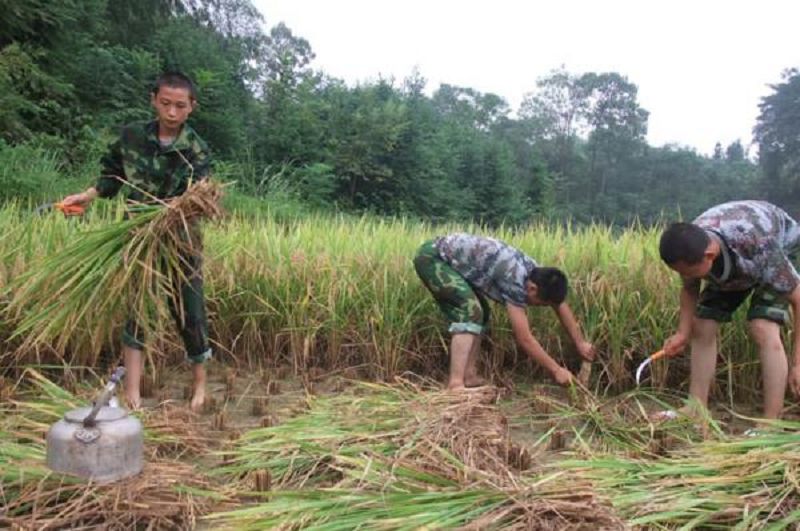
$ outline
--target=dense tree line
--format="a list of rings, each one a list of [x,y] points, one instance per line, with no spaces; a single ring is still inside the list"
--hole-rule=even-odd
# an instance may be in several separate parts
[[[678,211],[689,217],[712,203],[734,198],[767,197],[794,209],[800,188],[800,97],[800,78],[791,70],[762,103],[756,134],[760,157],[753,163],[740,142],[717,147],[710,158],[682,146],[650,147],[646,141],[648,112],[639,105],[636,84],[617,72],[575,74],[560,68],[542,78],[515,111],[502,97],[444,83],[429,94],[423,75],[414,71],[405,80],[380,79],[353,87],[310,67],[314,55],[310,44],[281,23],[269,29],[249,0],[0,0],[0,150],[23,144],[41,145],[63,154],[65,162],[76,168],[94,159],[111,131],[124,122],[149,117],[148,86],[161,69],[181,69],[193,77],[200,88],[200,106],[191,121],[215,152],[221,172],[237,180],[247,193],[260,196],[280,187],[314,207],[414,216],[437,220],[453,219],[515,224],[539,217],[624,223],[636,218],[648,222]]]

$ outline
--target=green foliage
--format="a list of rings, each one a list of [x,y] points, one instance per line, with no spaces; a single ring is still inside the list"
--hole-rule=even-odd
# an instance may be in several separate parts
[[[296,184],[295,185],[301,196],[311,207],[328,208],[335,202],[337,184],[338,178],[334,172],[333,166],[323,163],[314,163],[316,164],[307,165],[296,170],[294,175]]]
[[[117,128],[121,124],[150,118],[149,97],[152,80],[156,78],[160,70],[159,61],[154,54],[137,48],[131,49],[120,47],[93,46],[81,50],[75,61],[70,63],[69,76],[75,87],[76,103],[82,115],[89,117],[90,122],[98,127]]]
[[[755,140],[759,146],[759,163],[763,171],[765,187],[769,197],[775,200],[789,200],[794,208],[800,205],[799,193],[800,189],[800,118],[800,71],[794,68],[784,71],[782,82],[771,86],[774,92],[763,98],[759,106],[760,112],[754,132]]]
[[[427,96],[425,78],[415,70],[406,80],[380,79],[351,86],[311,68],[315,55],[309,42],[281,23],[265,30],[263,18],[251,0],[97,0],[54,2],[31,1],[14,4],[0,14],[0,137],[11,143],[30,141],[58,150],[72,172],[86,171],[100,139],[110,138],[124,123],[150,117],[149,91],[156,74],[165,69],[180,69],[196,80],[199,104],[189,121],[209,144],[216,159],[243,191],[274,204],[279,196],[296,208],[334,208],[357,213],[410,216],[434,221],[465,220],[492,226],[522,223],[540,217],[625,224],[636,218],[648,223],[678,212],[690,217],[720,200],[759,196],[764,189],[775,202],[789,206],[797,190],[797,73],[791,69],[763,104],[757,132],[764,182],[738,140],[708,158],[678,145],[654,149],[646,144],[648,112],[639,105],[637,85],[618,72],[571,73],[562,68],[540,79],[515,116],[503,97],[444,83]]]
[[[37,63],[44,54],[44,50],[28,47],[16,42],[0,49],[0,135],[5,139],[11,141],[21,141],[29,138],[36,132],[54,133],[58,131],[57,125],[66,113],[64,106],[71,93],[70,87],[62,81],[50,75]]]
[[[0,140],[0,201],[6,201],[13,198],[34,198],[41,199],[47,193],[51,193],[61,179],[59,174],[60,166],[60,157],[57,152],[49,150],[30,144],[22,144],[11,147]]]

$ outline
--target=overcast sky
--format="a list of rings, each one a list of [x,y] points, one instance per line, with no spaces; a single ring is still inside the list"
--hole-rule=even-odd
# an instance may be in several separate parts
[[[449,0],[253,0],[270,27],[282,21],[296,34],[308,40],[317,57],[312,66],[349,83],[376,79],[380,75],[403,80],[416,66],[427,80],[429,93],[442,82],[502,95],[515,110],[525,93],[535,90],[537,79],[563,64],[572,73],[617,71],[639,86],[639,104],[650,112],[648,140],[653,145],[672,143],[691,146],[704,153],[711,153],[717,140],[725,145],[739,138],[746,147],[751,141],[760,98],[770,92],[768,85],[779,81],[782,70],[800,65],[800,1],[634,0],[457,1]]]

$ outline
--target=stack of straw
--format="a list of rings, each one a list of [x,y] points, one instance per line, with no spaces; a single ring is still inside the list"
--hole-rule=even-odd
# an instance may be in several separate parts
[[[252,488],[253,476],[260,471],[269,471],[278,490],[249,494],[265,500],[255,506],[208,516],[216,524],[238,529],[290,528],[337,529],[501,528],[506,529],[565,529],[581,527],[619,529],[623,527],[604,502],[595,496],[586,482],[565,482],[560,472],[545,474],[518,471],[510,457],[507,421],[492,402],[497,393],[489,392],[468,398],[405,382],[400,385],[361,384],[352,391],[335,397],[311,399],[307,413],[288,420],[283,425],[246,432],[236,446],[230,464],[216,471],[232,481],[240,481],[240,489]]]

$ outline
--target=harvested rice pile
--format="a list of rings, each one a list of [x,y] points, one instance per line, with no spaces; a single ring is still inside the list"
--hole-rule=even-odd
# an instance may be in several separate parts
[[[255,506],[212,515],[213,525],[239,529],[290,528],[303,526],[314,529],[401,529],[469,527],[476,529],[517,529],[624,528],[603,500],[594,495],[587,482],[563,481],[562,474],[530,470],[530,456],[509,441],[507,421],[494,404],[498,394],[493,387],[461,396],[434,390],[432,386],[407,382],[397,385],[361,384],[352,391],[335,397],[311,398],[308,411],[278,426],[246,432],[232,451],[231,463],[216,471],[264,500]],[[265,475],[271,478],[274,490],[259,494],[257,487]]]
[[[658,460],[634,459],[616,455],[600,455],[588,460],[564,464],[584,477],[593,481],[597,489],[606,493],[613,502],[616,510],[633,525],[688,529],[695,528],[777,529],[796,529],[800,519],[800,489],[796,478],[800,467],[800,423],[785,421],[758,436],[702,443]]]

